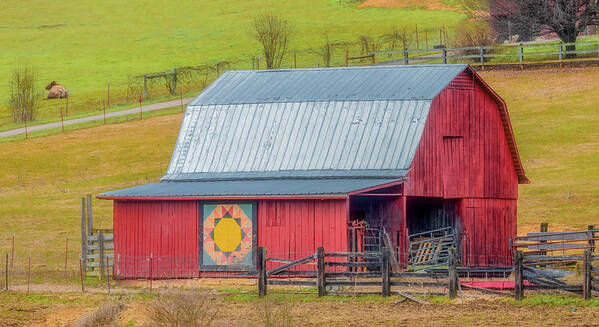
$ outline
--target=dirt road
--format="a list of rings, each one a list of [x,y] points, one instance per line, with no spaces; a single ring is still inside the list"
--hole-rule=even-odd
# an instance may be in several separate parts
[[[164,102],[146,105],[142,105],[142,113],[174,107],[180,105],[181,101],[178,99]],[[64,121],[64,126],[105,119],[103,114],[102,114],[67,120]],[[61,122],[53,122],[55,123],[50,123],[31,126],[28,126],[27,130],[29,133],[37,131],[61,127]],[[139,113],[139,107],[130,109],[107,113],[106,114],[106,118],[116,117]],[[25,127],[16,129],[0,132],[0,138],[17,135],[25,133]],[[184,104],[191,102],[194,98],[187,98],[182,100]]]

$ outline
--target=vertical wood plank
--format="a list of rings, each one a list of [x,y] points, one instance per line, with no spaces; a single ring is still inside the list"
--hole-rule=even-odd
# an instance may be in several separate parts
[[[317,250],[317,282],[318,296],[321,297],[326,295],[326,291],[325,270],[325,262],[324,247],[318,247]]]
[[[515,279],[514,294],[516,300],[519,301],[523,299],[524,287],[523,283],[522,266],[522,251],[518,250],[514,254],[514,275]]]
[[[87,235],[86,230],[87,232],[86,225],[86,199],[82,197],[81,200],[81,259],[83,262],[83,270],[84,274],[86,272],[87,254]]]
[[[104,232],[103,230],[99,230],[98,235],[98,260],[99,276],[100,280],[104,280]]]
[[[389,253],[390,253],[389,248],[385,247],[382,250],[381,276],[382,280],[382,296],[386,297],[390,295],[390,274]]]
[[[452,300],[457,297],[457,290],[459,281],[458,280],[457,270],[456,249],[452,247],[449,251],[449,261],[448,274],[449,296]]]
[[[591,249],[586,249],[583,256],[583,297],[585,301],[590,300],[592,295],[591,270],[592,272],[591,261]]]
[[[92,205],[92,201],[91,194],[88,194],[86,197],[87,211],[87,234],[90,236],[93,228],[93,222]]]
[[[262,246],[258,247],[256,255],[257,255],[256,264],[257,262],[258,285],[258,296],[261,298],[267,295],[267,287],[266,264],[266,248]]]

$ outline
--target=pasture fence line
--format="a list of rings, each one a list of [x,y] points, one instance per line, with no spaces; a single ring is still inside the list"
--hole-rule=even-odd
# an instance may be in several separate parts
[[[437,28],[422,29],[415,25],[410,28],[399,28],[389,33],[377,36],[359,36],[358,40],[350,41],[328,42],[319,48],[288,49],[280,68],[287,69],[326,67],[342,67],[372,65],[396,65],[469,63],[481,69],[500,67],[511,69],[523,69],[527,66],[546,65],[599,64],[599,42],[555,43],[526,43],[505,45],[487,46],[455,47],[456,40],[450,42],[448,29],[443,24]],[[100,82],[99,92],[91,96],[78,94],[76,88],[68,88],[67,98],[42,101],[34,120],[29,119],[13,127],[25,127],[25,138],[31,136],[26,127],[39,123],[56,122],[96,114],[104,114],[122,107],[134,105],[141,101],[154,101],[161,98],[169,99],[191,93],[195,94],[205,88],[225,70],[261,70],[266,68],[261,53],[255,52],[249,56],[223,59],[197,65],[179,66],[161,72],[148,72],[123,79]],[[432,37],[438,29],[439,34]]]
[[[505,64],[520,64],[520,69],[524,69],[524,65],[529,64],[552,62],[561,63],[599,57],[599,41],[594,42],[560,43],[541,44],[533,43],[525,43],[505,45],[461,47],[450,48],[446,47],[439,47],[427,49],[405,49],[394,51],[371,51],[370,56],[383,55],[401,55],[402,59],[380,62],[378,64],[403,64],[401,65],[439,63],[443,64],[454,63],[467,63],[480,66],[483,70],[485,66]]]

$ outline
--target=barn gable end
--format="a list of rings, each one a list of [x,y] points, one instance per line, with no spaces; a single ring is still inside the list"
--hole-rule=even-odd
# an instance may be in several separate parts
[[[406,187],[408,195],[453,198],[475,197],[517,199],[517,182],[527,182],[515,147],[509,142],[514,140],[509,120],[505,120],[504,107],[501,106],[502,100],[495,97],[488,87],[468,68],[463,72],[433,99],[426,125],[412,164]]]

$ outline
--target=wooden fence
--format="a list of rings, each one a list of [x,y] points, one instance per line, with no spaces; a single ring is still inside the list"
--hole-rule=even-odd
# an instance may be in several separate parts
[[[599,260],[599,256],[593,255],[591,249],[586,249],[583,255],[551,256],[540,255],[532,256],[525,256],[521,250],[516,251],[514,257],[515,295],[516,301],[524,298],[524,289],[537,290],[543,290],[564,291],[581,294],[585,300],[591,299],[593,291],[599,292],[599,269],[593,265],[593,260]],[[567,261],[572,262],[581,262],[582,274],[582,284],[577,284],[567,283],[553,276],[547,269],[535,268],[540,266],[545,267],[554,264],[562,264]],[[529,285],[525,285],[525,281],[531,282]]]
[[[458,258],[455,247],[450,249],[447,269],[443,271],[437,268],[434,272],[392,271],[390,260],[391,255],[387,247],[379,253],[351,252],[326,252],[320,246],[315,253],[298,260],[291,260],[268,258],[264,247],[259,247],[257,254],[257,267],[258,293],[260,297],[266,296],[269,285],[305,286],[315,286],[319,297],[330,294],[339,295],[352,295],[379,294],[383,296],[397,294],[418,302],[425,302],[413,296],[417,293],[409,292],[405,288],[423,287],[440,289],[444,292],[427,292],[426,295],[447,295],[454,299],[458,294],[458,290],[466,289],[495,295],[512,296],[517,300],[522,300],[525,290],[543,290],[571,292],[582,295],[585,300],[591,299],[594,292],[599,292],[599,269],[593,265],[593,260],[599,260],[599,256],[592,255],[592,249],[586,249],[582,255],[557,256],[537,255],[525,256],[521,250],[514,251],[514,292],[510,293],[500,290],[475,286],[467,282],[461,283],[458,274]],[[582,284],[568,283],[553,276],[550,270],[541,269],[551,264],[559,264],[565,261],[580,262],[582,269]],[[334,291],[332,287],[355,287],[353,292]],[[285,263],[281,266],[267,270],[267,262]],[[315,265],[316,270],[298,270],[305,265]]]
[[[448,292],[427,293],[433,295],[448,295],[452,298],[456,297],[459,284],[457,270],[457,262],[454,248],[450,253],[448,273],[392,272],[390,259],[391,253],[387,247],[379,253],[351,252],[325,252],[323,247],[319,247],[315,253],[300,259],[292,261],[272,258],[267,258],[265,247],[259,247],[257,254],[257,265],[258,293],[260,297],[266,296],[268,285],[316,286],[319,297],[329,294],[346,295],[378,294],[385,296],[395,293],[417,302],[425,302],[406,292],[392,287],[423,287],[448,289]],[[337,291],[327,290],[328,287],[344,287],[366,288],[368,289],[347,293]],[[287,262],[283,265],[270,270],[265,269],[267,262]],[[303,265],[313,264],[315,260],[316,270],[294,270]],[[288,278],[275,278],[280,276]],[[292,277],[302,277],[301,279]],[[427,281],[433,279],[437,281]]]
[[[102,280],[107,273],[110,278],[110,267],[113,267],[114,261],[114,237],[112,229],[97,229],[93,227],[93,216],[91,195],[87,195],[85,198],[81,198],[81,272],[87,276],[97,276]]]
[[[599,57],[599,42],[580,42],[576,43],[529,44],[485,46],[454,48],[447,48],[443,47],[428,49],[405,49],[397,51],[373,51],[369,54],[373,56],[382,55],[391,55],[398,54],[403,55],[403,59],[383,62],[378,62],[382,64],[401,64],[405,65],[423,63],[440,63],[444,64],[462,62],[466,62],[483,66],[492,64],[513,63],[518,64],[522,67],[525,63],[535,63],[551,61],[556,61],[561,62],[569,60],[580,60],[581,57]],[[541,48],[548,50],[537,51]]]

